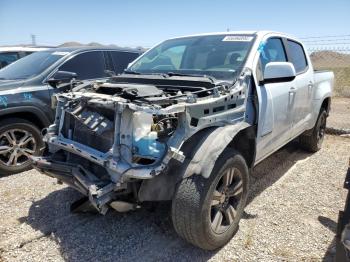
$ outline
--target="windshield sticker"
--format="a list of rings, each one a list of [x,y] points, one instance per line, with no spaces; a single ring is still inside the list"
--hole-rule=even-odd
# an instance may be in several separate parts
[[[65,52],[55,51],[57,52],[53,52],[52,55],[64,56],[68,54],[69,54],[69,52]]]
[[[23,96],[24,100],[28,101],[32,100],[32,93],[25,92],[24,94],[23,92]]]
[[[4,105],[2,106],[7,107],[8,103],[8,98],[5,96],[0,96],[0,105]]]
[[[231,35],[229,36],[225,36],[222,41],[246,41],[248,42],[252,40],[254,38],[251,36],[239,36]]]

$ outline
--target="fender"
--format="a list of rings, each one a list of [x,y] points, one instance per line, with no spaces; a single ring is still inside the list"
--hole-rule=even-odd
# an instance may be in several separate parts
[[[201,175],[207,179],[210,175],[217,159],[220,155],[231,142],[238,132],[250,126],[247,122],[241,122],[236,124],[222,127],[213,127],[207,128],[198,132],[188,139],[181,148],[181,150],[186,157],[185,161],[182,164],[175,160],[171,160],[168,165],[166,172],[152,179],[143,181],[138,194],[138,199],[141,201],[154,201],[171,200],[176,188],[176,184],[184,178],[194,175]]]
[[[217,159],[225,149],[231,142],[238,132],[250,126],[247,122],[241,122],[236,124],[222,127],[219,127],[209,134],[206,138],[199,146],[196,151],[185,172],[184,177],[188,177],[195,174],[201,175],[205,178],[209,177]]]
[[[18,107],[14,107],[6,108],[0,110],[0,118],[4,116],[16,113],[24,113],[22,114],[28,113],[28,112],[33,114],[38,117],[38,118],[44,126],[48,126],[52,123],[51,122],[45,113],[41,110],[36,107],[32,106],[22,106]]]

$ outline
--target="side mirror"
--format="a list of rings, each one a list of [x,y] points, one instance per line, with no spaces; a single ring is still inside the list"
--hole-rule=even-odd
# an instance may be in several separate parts
[[[296,76],[296,74],[295,69],[293,64],[289,62],[271,62],[266,64],[264,72],[264,79],[262,84],[272,83],[281,82],[285,82],[292,81]]]
[[[77,78],[77,74],[73,72],[63,71],[57,71],[49,80],[48,78],[48,83],[53,87],[57,87],[61,84],[70,83],[72,80]]]

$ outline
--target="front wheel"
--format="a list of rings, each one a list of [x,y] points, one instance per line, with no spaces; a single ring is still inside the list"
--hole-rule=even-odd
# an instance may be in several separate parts
[[[31,165],[30,156],[35,155],[40,155],[44,146],[39,129],[32,123],[26,120],[17,118],[13,118],[0,121],[0,175],[7,175],[22,172],[29,169]]]
[[[200,175],[195,175],[181,181],[176,191],[172,204],[172,219],[176,232],[183,238],[194,245],[207,250],[214,250],[223,246],[233,237],[238,228],[238,224],[241,218],[247,201],[249,181],[249,173],[247,165],[243,157],[236,151],[232,149],[225,151],[218,159],[209,178],[204,178]]]

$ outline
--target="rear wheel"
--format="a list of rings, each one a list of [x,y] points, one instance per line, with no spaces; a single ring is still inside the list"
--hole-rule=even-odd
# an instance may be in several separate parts
[[[0,121],[0,175],[7,175],[22,172],[30,168],[31,164],[29,157],[33,155],[40,155],[44,146],[39,129],[32,123],[26,120],[17,118],[11,118]]]
[[[311,132],[311,135],[307,135],[303,134],[299,137],[301,147],[305,150],[311,152],[316,152],[321,149],[325,134],[326,126],[327,113],[325,109],[322,108],[319,115],[315,125]]]
[[[178,187],[172,203],[172,218],[175,230],[180,236],[189,242],[203,249],[209,250],[213,250],[223,246],[233,237],[238,228],[238,224],[243,212],[247,199],[248,193],[249,175],[248,168],[244,159],[239,153],[231,149],[230,151],[226,151],[219,157],[209,178],[206,179],[199,175],[192,176],[183,180]]]

